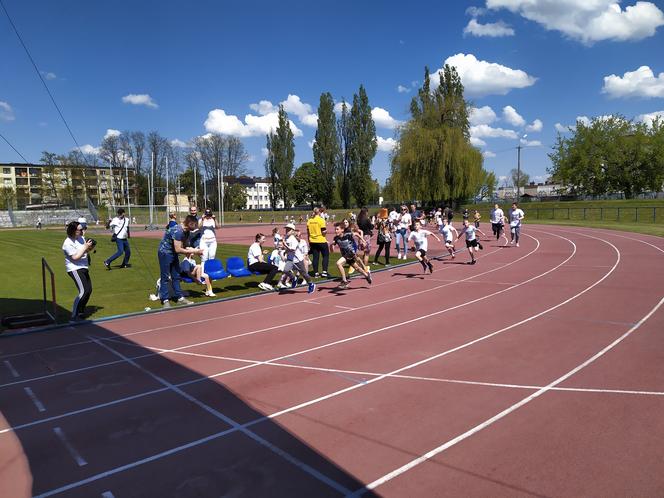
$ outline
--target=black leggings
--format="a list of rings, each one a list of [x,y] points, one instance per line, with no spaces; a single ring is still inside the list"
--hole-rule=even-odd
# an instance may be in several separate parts
[[[314,273],[318,273],[318,270],[319,258],[322,253],[322,271],[327,273],[329,262],[329,248],[327,243],[315,243],[311,242],[310,245],[310,253],[312,256],[312,262]]]
[[[72,312],[72,318],[80,316],[84,311],[92,292],[92,285],[88,270],[86,267],[78,270],[67,272],[69,276],[73,279],[78,290],[78,294],[74,301]]]
[[[264,262],[257,262],[250,265],[248,269],[253,272],[259,272],[262,274],[267,274],[264,280],[264,283],[271,284],[278,271],[278,267],[274,265]]]
[[[391,240],[387,242],[378,242],[378,247],[374,257],[374,262],[377,263],[378,256],[379,256],[383,249],[384,247],[385,251],[385,256],[386,264],[390,264],[389,261],[390,256]]]

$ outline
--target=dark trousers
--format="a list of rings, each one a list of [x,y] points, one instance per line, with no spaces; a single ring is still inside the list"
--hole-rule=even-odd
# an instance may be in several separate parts
[[[106,260],[106,263],[110,265],[111,261],[112,262],[124,253],[124,257],[123,260],[122,265],[128,264],[131,253],[129,244],[128,239],[121,239],[117,238],[116,241],[117,247],[117,251],[111,257]]]
[[[166,254],[158,252],[158,256],[160,269],[160,298],[162,303],[169,300],[169,279],[171,280],[176,300],[182,297],[182,293],[180,285],[181,278],[180,273],[179,259],[176,255]]]
[[[274,265],[264,262],[257,262],[250,265],[248,269],[253,272],[258,272],[262,274],[267,274],[263,282],[269,284],[271,284],[278,271],[278,267]]]
[[[391,240],[387,242],[378,242],[378,247],[375,254],[374,258],[374,262],[378,263],[377,262],[378,257],[383,250],[384,247],[385,252],[385,256],[386,264],[390,264],[389,261],[390,256]]]
[[[92,292],[92,285],[88,270],[84,268],[74,271],[67,272],[69,276],[73,279],[78,290],[78,294],[74,301],[72,312],[72,318],[82,315],[88,302]]]
[[[318,270],[319,258],[322,253],[322,271],[327,273],[329,262],[329,248],[327,243],[310,243],[310,254],[312,254],[312,264],[314,273],[318,273]]]

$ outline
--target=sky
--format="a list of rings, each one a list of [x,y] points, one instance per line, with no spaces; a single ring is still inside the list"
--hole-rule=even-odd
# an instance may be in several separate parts
[[[311,159],[320,93],[331,92],[336,102],[351,101],[361,84],[366,88],[376,124],[379,148],[371,172],[383,184],[389,175],[391,150],[398,138],[398,126],[408,119],[409,102],[421,84],[425,65],[435,74],[446,62],[458,68],[471,107],[471,141],[484,153],[484,167],[503,180],[517,164],[517,146],[521,143],[521,167],[534,181],[546,180],[550,152],[558,133],[568,134],[578,121],[615,113],[646,123],[664,110],[664,1],[602,0],[501,0],[405,3],[393,1],[228,1],[118,0],[114,2],[2,0],[75,136],[85,151],[96,151],[104,136],[117,130],[158,131],[175,145],[185,145],[195,137],[214,132],[241,137],[249,154],[248,171],[255,175],[264,175],[265,135],[277,125],[276,108],[283,102],[295,134],[295,166]],[[43,150],[64,154],[75,146],[5,15],[0,8],[0,131],[28,161],[37,162]],[[0,162],[21,162],[21,158],[4,142],[0,140]]]

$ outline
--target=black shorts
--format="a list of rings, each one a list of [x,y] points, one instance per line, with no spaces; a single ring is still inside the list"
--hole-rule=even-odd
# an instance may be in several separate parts
[[[426,250],[418,249],[416,252],[416,253],[419,252],[421,257],[425,257],[427,253],[427,251]]]
[[[351,266],[355,263],[356,255],[353,253],[342,253],[341,256],[345,259],[347,264]]]
[[[467,248],[476,247],[478,246],[478,240],[476,239],[472,239],[474,240],[466,240],[466,246]]]

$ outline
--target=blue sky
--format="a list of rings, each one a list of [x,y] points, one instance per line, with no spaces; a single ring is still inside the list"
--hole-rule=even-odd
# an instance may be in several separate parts
[[[108,130],[156,130],[170,139],[185,142],[211,131],[240,135],[252,159],[247,166],[253,174],[263,174],[265,134],[275,121],[274,107],[284,101],[296,131],[296,165],[312,159],[311,143],[315,132],[315,114],[321,92],[330,91],[336,100],[350,99],[362,83],[374,108],[381,149],[372,164],[373,175],[383,183],[389,173],[389,154],[399,121],[407,120],[409,103],[427,65],[434,71],[448,61],[458,65],[469,99],[478,110],[473,116],[473,141],[485,154],[485,167],[504,177],[516,164],[516,146],[522,139],[522,168],[535,179],[544,179],[556,133],[582,119],[618,112],[643,121],[664,110],[664,3],[605,0],[492,0],[469,2],[437,2],[409,4],[389,1],[176,2],[171,0],[118,2],[3,0],[80,144],[96,148]],[[41,151],[67,152],[74,146],[2,11],[0,13],[0,130],[29,161],[38,161]],[[0,162],[20,161],[20,157],[0,141]]]

